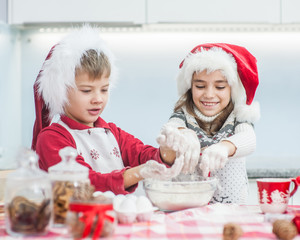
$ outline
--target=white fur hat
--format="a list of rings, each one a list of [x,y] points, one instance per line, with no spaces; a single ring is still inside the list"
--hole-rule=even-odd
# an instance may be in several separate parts
[[[87,50],[92,49],[107,56],[111,65],[110,84],[112,85],[114,81],[116,73],[116,69],[114,65],[114,56],[100,37],[96,28],[92,28],[88,24],[79,29],[76,29],[64,38],[51,49],[43,65],[34,85],[36,115],[36,119],[34,128],[32,149],[34,149],[36,138],[41,129],[49,125],[53,117],[57,114],[64,114],[63,106],[68,102],[67,93],[67,89],[70,87],[75,87],[75,69],[80,66],[80,60]]]
[[[209,72],[220,70],[223,75],[227,80],[231,88],[231,97],[234,104],[234,110],[238,121],[246,121],[252,123],[258,120],[260,116],[259,102],[252,102],[259,82],[256,62],[256,58],[249,52],[245,48],[240,46],[222,43],[210,43],[196,46],[181,63],[179,72],[177,78],[177,86],[179,95],[181,96],[187,92],[191,87],[193,74],[196,72],[200,72],[206,70]]]
[[[63,113],[63,107],[67,101],[67,87],[75,87],[75,71],[76,67],[80,66],[80,60],[87,50],[92,49],[96,50],[99,54],[102,52],[107,56],[111,64],[112,70],[111,69],[110,83],[113,80],[115,71],[113,55],[99,35],[99,33],[96,28],[92,28],[87,25],[82,28],[75,31],[68,35],[57,44],[54,47],[51,52],[51,56],[46,60],[43,66],[39,77],[37,80],[39,94],[42,96],[49,109],[49,116],[51,119],[54,115]]]

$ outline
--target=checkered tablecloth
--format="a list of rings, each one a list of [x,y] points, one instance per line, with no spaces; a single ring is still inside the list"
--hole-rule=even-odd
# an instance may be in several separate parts
[[[244,233],[240,239],[257,239],[261,240],[270,239],[276,239],[276,237],[272,232],[272,224],[267,216],[261,213],[258,206],[244,206],[215,204],[204,207],[184,210],[171,213],[155,212],[152,217],[151,221],[147,222],[139,222],[131,224],[117,224],[114,235],[108,239],[115,240],[124,240],[128,239],[135,240],[143,240],[147,239],[162,240],[167,240],[171,239],[175,240],[194,239],[207,239],[218,240],[222,239],[223,228],[224,224],[231,222],[240,225]],[[67,229],[51,229],[50,233],[45,236],[31,239],[67,239]],[[0,239],[14,239],[6,234],[4,227],[3,218],[0,222]],[[292,213],[279,216],[282,218],[292,217]],[[300,239],[299,235],[294,239]]]
[[[137,223],[129,225],[122,225],[116,229],[115,239],[132,239],[136,240],[149,239],[161,240],[174,239],[222,239],[223,229],[224,224],[231,222],[239,224],[243,230],[244,234],[242,239],[276,239],[275,235],[272,232],[272,223],[265,221],[265,216],[261,214],[257,206],[247,206],[225,205],[210,205],[210,206],[185,210],[167,214],[161,213],[156,213],[150,222]]]

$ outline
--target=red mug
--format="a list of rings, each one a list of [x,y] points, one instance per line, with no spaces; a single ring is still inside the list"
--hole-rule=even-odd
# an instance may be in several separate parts
[[[256,180],[258,189],[258,199],[260,207],[263,213],[282,213],[286,212],[286,211],[290,197],[294,195],[297,190],[298,186],[296,179],[292,178],[262,178]],[[290,188],[291,182],[293,182],[293,187],[291,191]]]

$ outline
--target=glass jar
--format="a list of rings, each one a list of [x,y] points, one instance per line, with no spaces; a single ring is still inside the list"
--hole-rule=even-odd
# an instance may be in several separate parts
[[[69,209],[69,203],[71,199],[78,200],[84,200],[89,199],[94,191],[94,188],[91,186],[89,178],[89,172],[88,168],[80,164],[75,160],[78,154],[75,148],[69,147],[65,147],[58,152],[62,160],[61,162],[53,166],[48,169],[52,185],[53,203],[54,223],[56,227],[63,226],[65,225],[66,216]]]
[[[47,173],[39,169],[37,162],[38,162],[38,157],[35,152],[28,149],[22,149],[19,154],[17,160],[18,164],[18,168],[7,176],[4,198],[5,208],[5,219],[6,231],[13,236],[23,236],[42,235],[47,234],[51,224],[52,206],[52,198],[51,183]]]
[[[95,199],[91,199],[87,201],[75,201],[71,200],[69,207],[66,222],[67,228],[71,238],[76,239],[84,239],[88,238],[92,239],[96,239],[104,237],[104,238],[112,236],[115,230],[117,223],[116,213],[114,212],[112,203],[112,199],[106,198],[107,199],[102,198],[101,200]]]

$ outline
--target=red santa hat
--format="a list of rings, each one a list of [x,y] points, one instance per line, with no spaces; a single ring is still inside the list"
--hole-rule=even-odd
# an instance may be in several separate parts
[[[256,59],[248,50],[243,47],[235,45],[223,43],[207,43],[195,47],[181,63],[179,73],[177,77],[177,82],[178,92],[180,96],[186,93],[191,87],[192,79],[194,72],[200,72],[206,70],[209,72],[220,70],[228,82],[231,87],[231,97],[234,104],[234,111],[238,121],[246,121],[252,123],[258,120],[260,116],[259,102],[253,101],[257,87],[259,83]]]
[[[111,65],[110,84],[112,85],[115,79],[116,71],[114,64],[114,59],[113,55],[104,42],[100,37],[97,29],[86,25],[79,29],[74,29],[74,31],[63,39],[51,49],[34,84],[34,93],[36,114],[36,118],[33,131],[32,149],[35,149],[37,137],[40,131],[44,128],[50,125],[52,119],[56,114],[60,115],[64,113],[63,107],[68,103],[67,92],[68,88],[72,88],[76,87],[75,80],[75,69],[80,66],[80,60],[87,50],[93,49],[99,53],[97,54],[103,53],[107,56]]]

